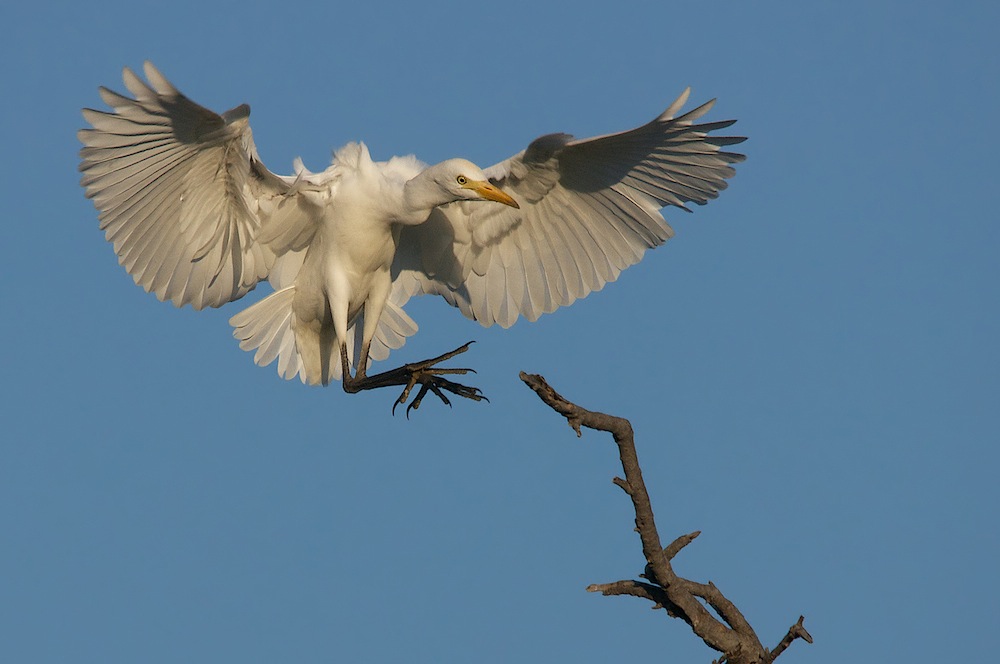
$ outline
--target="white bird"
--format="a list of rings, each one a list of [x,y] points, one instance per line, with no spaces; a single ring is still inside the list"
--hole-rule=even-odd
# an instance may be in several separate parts
[[[351,143],[337,151],[328,169],[312,174],[297,159],[294,176],[276,176],[260,162],[248,121],[250,107],[242,105],[219,115],[186,98],[148,61],[144,67],[147,83],[126,67],[122,78],[133,99],[102,87],[99,93],[112,112],[83,109],[91,128],[80,130],[82,185],[98,209],[101,229],[135,283],[176,306],[217,307],[242,297],[266,277],[276,291],[231,318],[235,336],[261,367],[276,361],[280,376],[318,386],[338,379],[349,392],[403,384],[402,404],[418,383],[421,387],[410,409],[430,390],[447,402],[442,390],[478,400],[480,391],[443,378],[470,370],[437,368],[439,362],[464,351],[468,344],[440,357],[368,377],[369,361],[384,359],[418,329],[402,307],[415,294],[435,294],[485,326],[509,326],[522,316],[532,321],[601,288],[674,234],[659,211],[665,205],[703,204],[717,196],[744,156],[721,149],[746,139],[709,134],[736,121],[693,124],[712,107],[714,100],[674,118],[689,96],[689,88],[655,120],[630,131],[577,141],[565,133],[536,138],[525,150],[485,170],[462,158],[427,166],[410,155],[375,163],[364,143]]]

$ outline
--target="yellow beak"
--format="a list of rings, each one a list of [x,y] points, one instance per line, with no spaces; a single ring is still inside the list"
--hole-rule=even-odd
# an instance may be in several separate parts
[[[519,209],[519,204],[509,195],[497,187],[487,181],[469,181],[465,187],[474,191],[484,199],[501,203]]]

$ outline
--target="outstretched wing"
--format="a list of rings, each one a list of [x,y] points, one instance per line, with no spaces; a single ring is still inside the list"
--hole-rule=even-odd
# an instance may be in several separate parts
[[[650,123],[627,132],[580,140],[561,133],[536,138],[525,151],[484,171],[491,181],[519,201],[520,209],[483,202],[462,202],[439,207],[425,224],[402,229],[394,270],[397,285],[410,294],[437,294],[483,325],[511,326],[521,315],[531,320],[581,298],[615,280],[623,269],[640,261],[646,249],[660,245],[674,234],[659,211],[668,204],[687,210],[686,203],[704,204],[718,195],[734,172],[733,165],[746,157],[722,149],[743,141],[744,137],[712,136],[711,132],[728,127],[736,121],[693,124],[713,106],[713,100],[675,119],[690,93],[687,89],[666,111]]]
[[[84,109],[83,115],[93,128],[80,130],[82,184],[99,211],[100,226],[113,246],[121,263],[139,286],[176,305],[191,304],[194,308],[215,307],[242,297],[266,276],[274,258],[274,249],[257,240],[262,225],[285,200],[290,182],[269,172],[259,160],[248,121],[249,108],[246,104],[219,115],[186,98],[149,62],[143,65],[148,84],[127,67],[122,76],[134,99],[101,87],[100,95],[112,112]],[[286,241],[292,236],[302,244],[301,229],[269,229],[269,235]]]

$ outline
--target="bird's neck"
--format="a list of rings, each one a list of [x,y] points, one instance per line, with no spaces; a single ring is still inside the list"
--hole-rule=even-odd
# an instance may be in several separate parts
[[[433,209],[451,201],[443,191],[436,186],[425,170],[405,183],[403,189],[403,204],[404,212],[403,217],[398,221],[405,224],[415,224],[424,223]]]

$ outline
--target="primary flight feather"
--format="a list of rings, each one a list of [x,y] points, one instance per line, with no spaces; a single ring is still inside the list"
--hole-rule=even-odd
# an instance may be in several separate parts
[[[91,128],[80,130],[82,184],[99,211],[100,226],[135,283],[178,306],[217,307],[240,298],[267,278],[276,292],[231,318],[235,336],[261,366],[277,361],[280,376],[318,385],[341,379],[348,392],[394,385],[421,386],[441,396],[440,388],[477,399],[478,391],[446,381],[430,364],[387,378],[367,377],[368,361],[384,359],[418,329],[402,308],[414,294],[436,294],[482,325],[511,326],[520,316],[532,320],[599,289],[673,234],[660,212],[662,207],[704,203],[717,196],[743,156],[723,149],[745,139],[711,134],[735,121],[694,124],[711,108],[713,101],[677,116],[688,96],[687,90],[654,121],[627,132],[580,140],[565,134],[543,135],[518,154],[484,170],[464,159],[451,159],[430,167],[411,156],[375,162],[362,142],[340,148],[325,171],[313,174],[297,162],[294,175],[276,176],[260,162],[249,124],[249,106],[243,105],[219,115],[186,98],[148,61],[144,81],[127,67],[122,79],[132,98],[101,87],[100,95],[111,111],[83,110]]]

